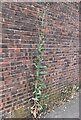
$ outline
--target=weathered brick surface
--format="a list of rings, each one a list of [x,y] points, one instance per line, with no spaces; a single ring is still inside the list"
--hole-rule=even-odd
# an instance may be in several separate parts
[[[32,1],[28,0],[0,0],[2,3],[7,2],[66,2],[64,3],[69,2],[75,2],[79,3],[81,1],[79,0],[75,1],[77,0],[30,0]]]
[[[30,82],[35,79],[34,78],[34,77],[30,75],[35,72],[32,68],[32,66],[33,60],[36,55],[36,48],[38,41],[38,27],[39,29],[37,22],[38,21],[37,16],[37,9],[43,10],[46,4],[42,3],[17,3],[15,2],[9,3],[6,2],[2,4],[2,51],[0,48],[0,55],[3,59],[0,59],[0,65],[2,65],[2,72],[0,67],[0,79],[2,79],[2,83],[0,86],[0,91],[2,91],[2,96],[0,108],[2,108],[3,114],[7,114],[10,112],[12,112],[22,106],[29,105],[30,103],[30,99],[32,95],[32,87],[30,86]],[[42,30],[45,34],[46,36],[45,49],[43,56],[44,60],[44,64],[45,64],[49,67],[47,68],[48,74],[45,76],[43,76],[48,87],[49,93],[51,94],[55,94],[62,90],[64,87],[70,85],[68,84],[73,84],[78,83],[79,77],[79,12],[78,3],[50,3],[50,6],[48,7],[47,16],[45,22],[46,27]],[[40,23],[40,27],[41,29],[41,25]]]

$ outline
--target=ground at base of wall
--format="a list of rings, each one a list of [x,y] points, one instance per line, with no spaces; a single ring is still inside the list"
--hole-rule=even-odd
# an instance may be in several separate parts
[[[46,111],[48,112],[43,114],[42,113],[41,118],[79,118],[79,92],[78,92],[73,96],[71,96],[71,97],[68,101],[63,103],[63,104],[58,107],[56,106],[57,107],[53,106],[55,107],[51,110],[49,111]]]

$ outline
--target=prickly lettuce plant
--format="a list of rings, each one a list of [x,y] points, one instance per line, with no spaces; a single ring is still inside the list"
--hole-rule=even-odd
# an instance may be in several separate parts
[[[44,79],[41,79],[41,75],[43,75],[47,74],[46,69],[48,67],[42,64],[43,62],[42,54],[45,49],[44,47],[45,37],[43,32],[41,31],[39,35],[39,41],[37,47],[37,59],[33,64],[36,69],[35,82],[33,85],[34,89],[33,94],[34,97],[32,98],[33,102],[33,106],[31,108],[31,113],[33,114],[34,118],[37,118],[38,115],[41,110],[43,110],[43,105],[41,104],[41,100],[45,99],[47,96],[48,95],[43,95],[43,89],[46,89],[46,85],[44,83]],[[44,16],[45,17],[48,5],[47,3],[45,10],[44,8],[44,11],[42,17],[42,22],[41,20],[42,28],[43,30],[44,26],[43,28],[44,23],[44,18],[45,20]],[[38,10],[38,16],[40,21],[40,13]]]

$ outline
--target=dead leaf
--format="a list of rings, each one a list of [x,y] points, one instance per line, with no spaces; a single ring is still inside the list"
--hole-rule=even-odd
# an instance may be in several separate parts
[[[34,118],[36,118],[36,116],[38,113],[37,107],[35,107],[33,114]]]

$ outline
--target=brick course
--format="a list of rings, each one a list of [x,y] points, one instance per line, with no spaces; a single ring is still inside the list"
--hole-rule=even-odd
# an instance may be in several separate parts
[[[43,64],[47,65],[48,66],[47,70],[48,74],[44,76],[42,76],[45,80],[45,84],[46,84],[50,94],[51,95],[58,93],[66,86],[70,84],[74,84],[78,83],[79,79],[79,4],[77,3],[50,3],[45,20],[45,29],[41,29],[41,21],[38,20],[37,13],[38,8],[42,11],[45,7],[45,3],[24,3],[26,2],[19,3],[14,2],[10,3],[6,2],[2,4],[2,51],[0,48],[0,55],[2,59],[0,57],[0,65],[2,65],[2,71],[0,71],[0,79],[2,79],[2,83],[0,86],[0,91],[2,91],[1,100],[1,104],[0,108],[2,108],[3,114],[7,115],[10,111],[10,113],[19,108],[25,106],[27,106],[26,110],[30,104],[30,99],[32,96],[32,92],[33,88],[30,86],[30,82],[34,80],[34,76],[31,75],[36,71],[32,68],[33,59],[34,60],[37,53],[36,50],[37,45],[38,41],[38,33],[39,35],[38,29],[40,29],[44,32],[46,37],[45,46],[45,50],[43,54]],[[54,97],[51,101],[51,98],[48,102],[53,101]],[[40,22],[40,25],[36,24]]]

